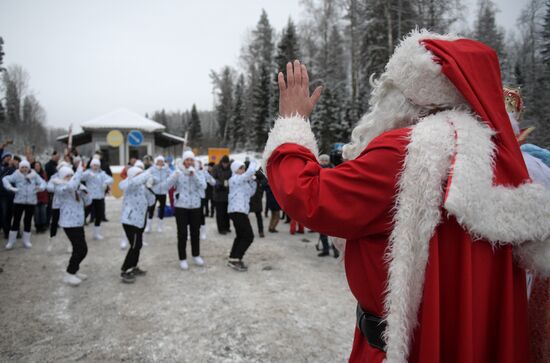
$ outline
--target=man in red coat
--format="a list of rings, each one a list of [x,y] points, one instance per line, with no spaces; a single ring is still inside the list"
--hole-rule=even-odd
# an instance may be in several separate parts
[[[542,274],[550,273],[550,194],[542,186],[531,183],[504,107],[498,58],[492,49],[479,42],[421,31],[412,33],[400,43],[374,87],[370,101],[371,109],[359,122],[352,134],[352,141],[343,149],[346,162],[333,169],[322,169],[317,161],[318,149],[308,118],[321,93],[320,87],[310,96],[307,69],[297,61],[288,64],[286,78],[279,73],[280,116],[270,133],[264,153],[265,169],[275,197],[291,218],[321,233],[346,239],[345,264],[349,286],[358,303],[358,319],[350,362],[424,363],[483,362],[529,362],[529,351],[525,267]]]

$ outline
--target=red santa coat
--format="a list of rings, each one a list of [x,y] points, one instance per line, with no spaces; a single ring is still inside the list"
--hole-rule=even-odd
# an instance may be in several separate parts
[[[413,274],[424,275],[420,285],[416,282],[400,281],[394,291],[409,285],[420,294],[415,319],[399,323],[414,328],[404,350],[409,362],[527,362],[529,355],[525,271],[514,262],[512,245],[495,247],[487,241],[476,239],[459,224],[455,217],[444,211],[441,198],[436,201],[441,214],[427,243],[427,263],[416,266]],[[351,291],[364,309],[379,316],[386,316],[388,303],[388,248],[392,233],[395,229],[396,197],[400,192],[400,182],[406,173],[405,161],[408,154],[414,153],[410,127],[384,133],[371,142],[360,156],[333,169],[321,169],[308,142],[287,143],[276,141],[273,151],[268,150],[267,173],[274,196],[292,218],[321,233],[347,239],[345,263],[347,277]],[[386,357],[386,353],[370,346],[357,328],[349,362],[382,362]],[[424,130],[440,124],[455,130],[436,115],[431,126],[427,121]],[[442,179],[438,194],[442,195],[445,188],[447,171]],[[451,114],[446,118],[459,119],[464,115]],[[289,122],[301,122],[290,118],[284,127],[288,132]],[[450,157],[442,156],[440,160],[446,160],[450,165]],[[459,134],[469,134],[458,126]],[[423,210],[413,210],[412,214],[422,214]],[[405,299],[414,301],[414,297],[406,296]],[[301,131],[292,130],[299,136]],[[461,180],[455,182],[459,188]]]

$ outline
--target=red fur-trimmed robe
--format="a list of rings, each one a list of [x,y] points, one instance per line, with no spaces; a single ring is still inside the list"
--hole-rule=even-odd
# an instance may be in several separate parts
[[[415,316],[396,320],[392,324],[399,327],[387,341],[399,342],[398,346],[389,347],[410,362],[432,363],[475,362],[529,362],[529,352],[525,271],[514,262],[512,245],[495,247],[486,240],[475,240],[443,207],[443,196],[453,149],[445,150],[450,155],[424,154],[424,150],[412,144],[411,128],[388,131],[372,141],[360,156],[333,169],[322,169],[316,159],[316,146],[307,122],[299,118],[277,120],[264,155],[269,183],[274,195],[281,206],[291,217],[318,232],[347,239],[345,258],[346,275],[352,293],[364,309],[385,318],[388,296],[394,294],[393,306],[408,309],[418,293],[418,307]],[[420,178],[414,186],[414,171],[408,174],[407,167],[417,169],[418,175],[428,174],[432,163],[447,163],[439,167],[443,172],[438,190],[427,194],[435,208],[417,209],[405,199],[397,201],[404,188],[405,173],[412,177],[412,181],[406,181],[422,195],[424,183]],[[370,346],[357,329],[349,362],[383,362],[387,354]],[[427,240],[398,244],[397,224],[404,231],[400,236],[428,235]],[[388,269],[393,262],[395,276],[408,267],[409,272],[388,287]],[[453,135],[454,129],[443,120],[434,120],[433,125],[445,124],[445,135]],[[410,248],[393,252],[393,260],[387,255],[394,232],[393,249]],[[420,222],[410,223],[406,220],[407,210]],[[421,262],[422,248],[426,248],[426,263]],[[410,341],[406,337],[406,326],[411,328]],[[412,161],[417,153],[421,157],[416,164]],[[411,291],[407,295],[399,294],[408,287]],[[437,139],[438,133],[430,135]]]

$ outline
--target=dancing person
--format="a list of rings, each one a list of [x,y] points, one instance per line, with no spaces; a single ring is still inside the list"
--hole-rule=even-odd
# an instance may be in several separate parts
[[[45,182],[35,171],[30,169],[30,164],[27,160],[23,160],[19,165],[19,169],[12,174],[4,177],[2,181],[5,189],[15,193],[13,208],[13,217],[11,227],[6,245],[6,249],[12,249],[15,244],[20,225],[21,219],[24,214],[23,224],[24,228],[22,238],[24,247],[28,248],[32,248],[31,237],[31,228],[32,220],[37,202],[37,192],[43,191],[46,186]]]
[[[250,206],[250,199],[256,190],[257,184],[254,178],[256,170],[256,162],[253,160],[246,171],[244,163],[237,161],[233,161],[231,165],[232,176],[229,180],[228,214],[233,222],[236,234],[230,253],[228,260],[227,265],[233,269],[240,272],[247,271],[248,267],[243,263],[243,257],[253,241],[254,236],[248,215]]]
[[[95,158],[90,161],[90,169],[86,170],[82,175],[82,181],[85,182],[89,193],[92,199],[91,209],[93,210],[93,218],[94,222],[93,239],[102,241],[103,237],[101,234],[101,223],[104,219],[105,211],[105,192],[113,182],[113,178],[101,169],[101,161],[97,158]]]
[[[206,216],[211,218],[214,217],[215,209],[215,203],[213,199],[214,186],[216,186],[209,183],[207,183],[207,187],[205,191],[205,196],[206,202],[204,207],[204,211],[205,215]],[[213,169],[213,168],[215,164],[211,162],[207,164],[207,172],[212,178]],[[211,178],[214,180],[215,183],[215,179]]]
[[[215,179],[211,175],[208,171],[203,168],[203,164],[200,160],[196,160],[195,167],[200,176],[205,180],[206,184],[206,189],[201,189],[201,213],[200,236],[200,240],[207,240],[206,223],[206,216],[208,216],[208,200],[206,196],[206,192],[208,188],[212,188],[216,183]]]
[[[91,197],[87,192],[86,187],[80,183],[83,169],[81,163],[77,168],[76,173],[70,166],[62,166],[57,173],[57,177],[51,179],[54,186],[54,193],[58,195],[58,199],[60,207],[60,214],[59,225],[63,228],[66,235],[72,245],[72,253],[63,279],[64,283],[74,286],[78,286],[82,281],[87,279],[87,275],[83,274],[79,272],[81,262],[85,259],[88,251],[84,230],[85,214],[84,210],[86,205],[91,203]]]
[[[121,278],[123,283],[131,283],[135,282],[136,276],[143,276],[147,272],[138,268],[140,253],[143,243],[143,234],[147,217],[149,203],[147,195],[146,184],[150,179],[154,168],[151,168],[145,171],[141,168],[135,166],[128,169],[127,174],[127,178],[120,182],[119,187],[124,193],[121,217],[121,222],[128,241],[130,245],[124,261],[121,267]]]
[[[152,223],[156,204],[159,203],[158,218],[157,232],[162,232],[163,228],[163,222],[165,211],[167,194],[168,194],[167,180],[171,174],[171,172],[162,155],[158,155],[154,160],[154,167],[152,168],[151,174],[156,180],[156,181],[152,188],[155,199],[154,203],[149,207],[148,216],[145,232],[148,233],[152,231]]]
[[[317,147],[308,118],[321,93],[318,87],[310,98],[307,68],[296,61],[287,65],[286,76],[279,74],[279,118],[270,132],[264,153],[268,178],[274,195],[292,218],[321,233],[346,239],[345,258],[347,277],[352,293],[358,299],[355,338],[349,362],[526,362],[530,361],[525,267],[550,276],[550,230],[549,217],[550,193],[543,186],[530,182],[526,167],[504,106],[498,58],[494,50],[477,41],[415,30],[399,44],[374,87],[370,101],[371,110],[352,131],[352,142],[344,147],[343,156],[347,161],[333,169],[322,169],[317,162]]]
[[[212,175],[216,182],[213,193],[213,198],[216,210],[216,220],[218,231],[220,234],[224,235],[230,232],[230,220],[227,212],[228,202],[228,195],[229,191],[228,186],[228,181],[231,176],[229,156],[225,155],[220,160],[219,164],[215,165],[212,171]]]
[[[60,155],[55,149],[51,155],[50,159],[44,166],[45,174],[46,172],[47,181],[49,181],[53,175],[57,173],[58,169],[57,167],[60,159]],[[47,213],[47,222],[48,226],[51,223],[52,213],[53,194],[50,192],[48,192],[49,200],[48,198]]]
[[[188,234],[188,227],[191,241],[191,250],[194,263],[198,266],[204,266],[204,261],[200,255],[200,238],[201,206],[201,190],[206,189],[206,182],[196,170],[194,166],[195,160],[195,154],[191,151],[184,151],[181,164],[177,165],[177,169],[168,180],[168,187],[175,186],[175,216],[177,228],[178,250],[178,255],[181,269],[186,270],[190,267],[188,266],[186,249]]]

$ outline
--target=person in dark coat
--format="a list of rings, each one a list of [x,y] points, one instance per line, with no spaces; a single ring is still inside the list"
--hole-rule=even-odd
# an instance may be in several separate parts
[[[21,158],[16,155],[12,157],[10,153],[4,153],[2,157],[2,167],[0,173],[0,206],[2,218],[1,224],[5,239],[8,239],[9,232],[11,228],[11,222],[13,214],[13,207],[14,193],[6,189],[1,182],[3,178],[14,173],[18,169]]]
[[[216,219],[218,231],[220,234],[224,235],[230,232],[230,219],[227,211],[228,205],[228,200],[229,188],[228,181],[231,176],[230,161],[228,156],[224,155],[221,159],[219,164],[218,164],[213,168],[212,175],[216,181],[213,193],[213,199],[216,205]]]
[[[206,217],[210,216],[211,218],[214,216],[215,210],[215,203],[213,199],[214,187],[211,185],[207,183],[207,187],[205,191],[205,197],[206,201],[204,210],[204,214]],[[215,164],[213,162],[209,162],[207,166],[207,170],[210,175],[212,175]]]
[[[271,217],[268,230],[271,233],[277,233],[276,226],[278,225],[280,218],[280,211],[281,209],[271,190],[266,178],[266,182],[264,187],[266,194],[266,202],[267,208],[271,213]]]
[[[57,168],[60,157],[60,154],[55,150],[54,150],[49,161],[44,165],[44,169],[46,176],[46,180],[50,180],[53,175],[57,173]],[[52,211],[52,207],[53,193],[48,192],[48,202],[46,212],[46,221],[48,227],[51,221]]]
[[[266,178],[264,174],[259,169],[255,174],[255,181],[257,185],[255,193],[250,199],[250,213],[254,213],[256,216],[259,236],[262,238],[265,237],[264,233],[262,212],[263,208],[263,203],[264,185],[266,182]]]

